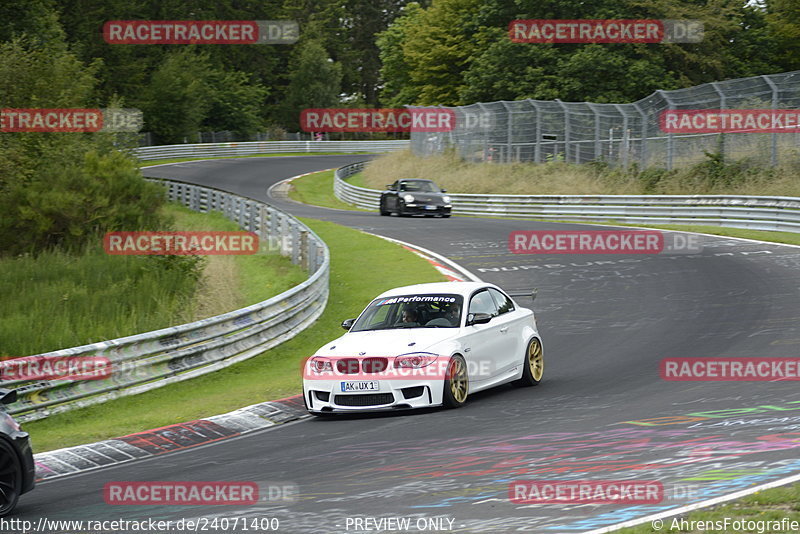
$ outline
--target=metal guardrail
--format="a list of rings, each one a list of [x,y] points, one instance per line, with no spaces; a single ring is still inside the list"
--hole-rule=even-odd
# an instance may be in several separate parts
[[[676,195],[642,196],[614,195],[509,195],[450,194],[454,214],[542,219],[601,222],[624,222],[636,224],[688,224],[711,225],[749,229],[800,233],[800,197],[720,195]],[[362,170],[364,161],[339,168],[335,173],[334,194],[341,200],[359,207],[377,211],[381,191],[360,187],[347,183],[346,178]]]
[[[50,415],[153,389],[214,371],[256,355],[295,336],[320,316],[327,302],[329,285],[329,251],[325,243],[312,231],[290,215],[261,202],[212,188],[168,180],[153,179],[167,185],[169,200],[180,202],[195,211],[219,210],[246,230],[258,233],[261,243],[265,241],[308,271],[310,276],[305,282],[266,301],[221,315],[183,325],[34,356],[42,362],[67,357],[108,358],[113,373],[107,378],[96,380],[11,381],[0,382],[0,387],[16,387],[20,398],[8,408],[22,422],[45,418]]]
[[[267,141],[247,142],[187,144],[142,147],[131,150],[140,160],[149,160],[167,158],[238,156],[246,155],[295,152],[302,153],[337,152],[353,153],[364,152],[386,152],[406,149],[411,145],[409,140],[385,140],[381,141]]]

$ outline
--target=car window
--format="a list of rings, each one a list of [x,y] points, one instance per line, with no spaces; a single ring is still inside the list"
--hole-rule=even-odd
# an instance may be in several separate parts
[[[409,181],[401,183],[401,191],[416,192],[440,192],[440,189],[434,184],[430,182],[426,181]]]
[[[387,325],[388,323],[387,319],[389,314],[390,308],[385,306],[379,307],[372,313],[367,317],[365,317],[364,326],[365,329],[372,329]]]
[[[497,307],[492,297],[487,290],[483,290],[471,297],[469,308],[469,313],[473,314],[476,313],[486,313],[494,316],[498,315]]]
[[[351,328],[350,332],[387,329],[416,328],[441,328],[445,327],[452,328],[458,327],[460,323],[459,318],[462,307],[463,299],[460,295],[450,294],[419,294],[375,299],[359,317]]]
[[[515,309],[514,305],[510,298],[509,298],[501,292],[495,289],[490,288],[488,291],[492,296],[497,304],[498,310],[498,314],[501,315],[509,312]]]

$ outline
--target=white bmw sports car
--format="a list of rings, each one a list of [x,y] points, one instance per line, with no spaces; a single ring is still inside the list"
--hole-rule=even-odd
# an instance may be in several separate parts
[[[303,363],[304,398],[308,411],[316,415],[438,406],[457,407],[465,403],[469,394],[508,382],[529,386],[539,384],[543,375],[543,350],[533,311],[516,304],[508,294],[495,285],[475,282],[443,282],[400,287],[383,293],[370,303],[357,319],[348,319],[341,324],[347,333],[325,345]]]

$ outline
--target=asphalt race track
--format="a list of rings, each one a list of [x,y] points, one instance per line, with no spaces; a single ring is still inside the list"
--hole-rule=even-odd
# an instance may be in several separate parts
[[[354,519],[411,518],[409,532],[584,532],[724,495],[800,473],[800,394],[796,382],[682,382],[661,380],[658,363],[666,357],[797,357],[800,350],[800,248],[712,237],[704,237],[701,254],[622,255],[530,255],[509,253],[506,244],[510,231],[581,227],[544,222],[456,217],[449,219],[400,218],[301,206],[290,201],[267,198],[267,187],[287,177],[363,160],[366,156],[310,156],[306,157],[226,159],[147,168],[144,174],[209,185],[273,203],[297,215],[327,220],[409,242],[442,254],[484,279],[509,289],[540,288],[534,307],[545,347],[545,380],[538,387],[521,389],[506,386],[475,395],[463,409],[305,420],[268,431],[131,464],[46,482],[22,499],[14,518],[83,519],[277,518],[285,533],[330,533],[378,531]],[[127,480],[251,481],[297,485],[299,493],[294,502],[266,501],[247,507],[108,506],[103,501],[104,483]],[[649,480],[663,483],[664,499],[656,504],[513,504],[507,492],[512,480],[587,480]],[[369,269],[369,254],[352,260]]]

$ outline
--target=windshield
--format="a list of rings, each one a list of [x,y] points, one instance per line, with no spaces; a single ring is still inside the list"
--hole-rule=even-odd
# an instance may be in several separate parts
[[[350,330],[350,332],[391,329],[412,328],[456,328],[460,326],[463,299],[460,295],[448,294],[429,294],[425,295],[409,295],[377,299],[371,303],[361,315]]]
[[[437,193],[441,190],[433,183],[429,181],[407,181],[405,182],[401,182],[399,186],[399,191],[410,192],[432,192]]]

